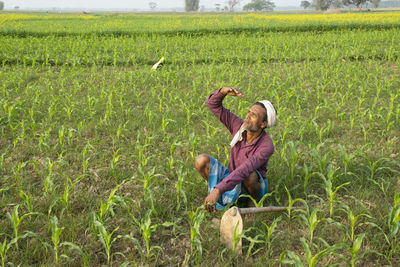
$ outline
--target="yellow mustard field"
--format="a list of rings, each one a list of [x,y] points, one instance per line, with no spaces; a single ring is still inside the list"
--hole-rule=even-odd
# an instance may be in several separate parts
[[[100,16],[96,14],[0,14],[0,31],[15,32],[15,31],[42,32],[103,32],[115,31],[149,33],[154,32],[188,31],[209,30],[215,31],[226,30],[244,30],[249,29],[284,30],[288,28],[296,31],[325,29],[327,27],[335,28],[346,27],[364,28],[373,27],[383,27],[400,25],[400,12],[396,12],[378,13],[374,12],[352,13],[348,13],[320,14],[272,14],[268,13],[260,14],[224,14],[220,15],[182,14],[161,15],[145,14],[117,14]],[[49,26],[48,21],[53,21]]]

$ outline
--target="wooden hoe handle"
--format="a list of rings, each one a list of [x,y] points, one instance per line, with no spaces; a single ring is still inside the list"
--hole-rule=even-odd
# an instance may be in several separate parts
[[[248,208],[240,208],[239,210],[240,214],[251,214],[265,212],[274,212],[287,210],[288,207],[283,207],[270,206],[266,207],[262,207],[256,208],[258,207]],[[304,209],[300,207],[292,207],[291,209],[293,210],[298,209]]]

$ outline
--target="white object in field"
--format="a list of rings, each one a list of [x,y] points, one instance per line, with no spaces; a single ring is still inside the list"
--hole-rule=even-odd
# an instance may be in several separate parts
[[[220,229],[220,239],[223,244],[230,249],[234,249],[234,245],[235,239],[234,241],[235,228],[236,230],[236,236],[240,238],[237,242],[235,250],[238,254],[241,254],[242,241],[240,236],[243,230],[243,222],[238,207],[233,207],[225,212],[221,220]]]
[[[165,59],[164,56],[162,57],[161,58],[158,62],[153,65],[151,69],[154,70],[156,70],[158,67],[160,63],[161,65],[162,61],[163,63]]]

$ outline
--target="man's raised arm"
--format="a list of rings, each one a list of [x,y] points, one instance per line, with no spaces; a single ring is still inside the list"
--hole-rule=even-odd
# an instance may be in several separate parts
[[[227,128],[232,134],[235,130],[239,129],[240,125],[242,124],[242,120],[237,116],[224,107],[223,108],[222,102],[226,95],[244,97],[244,96],[237,88],[231,87],[223,87],[212,94],[207,98],[206,102],[208,107],[214,114]]]

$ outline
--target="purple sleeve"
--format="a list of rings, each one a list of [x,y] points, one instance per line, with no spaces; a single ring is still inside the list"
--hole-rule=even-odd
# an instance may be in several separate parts
[[[232,172],[222,181],[216,186],[220,191],[221,194],[229,190],[232,190],[235,186],[243,181],[254,171],[261,167],[266,165],[270,157],[274,152],[274,148],[272,142],[269,142],[264,145],[254,154],[245,161],[237,168]]]
[[[223,108],[222,102],[225,97],[219,90],[217,90],[207,98],[206,103],[209,108],[214,114],[227,128],[230,132],[232,134],[238,130],[243,122],[242,119],[237,116],[224,107]]]

